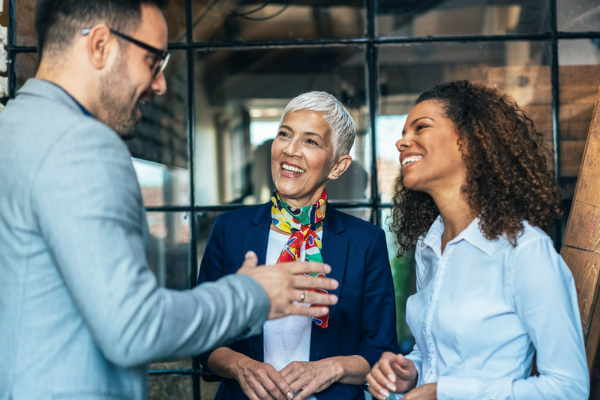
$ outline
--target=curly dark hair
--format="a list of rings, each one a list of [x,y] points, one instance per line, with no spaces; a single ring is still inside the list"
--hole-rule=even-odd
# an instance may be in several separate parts
[[[463,81],[440,84],[418,96],[416,104],[428,100],[435,100],[441,104],[445,114],[453,123],[459,136],[459,144],[466,167],[466,180],[460,191],[480,219],[479,226],[486,239],[495,240],[504,233],[512,245],[516,247],[518,235],[524,230],[523,220],[548,232],[554,221],[561,215],[561,192],[545,162],[548,148],[530,118],[523,112],[512,98],[484,85]],[[403,187],[403,178],[401,172],[395,183],[391,228],[399,245],[399,255],[410,249],[414,248],[420,236],[424,235],[440,213],[431,196],[423,192],[413,191]]]

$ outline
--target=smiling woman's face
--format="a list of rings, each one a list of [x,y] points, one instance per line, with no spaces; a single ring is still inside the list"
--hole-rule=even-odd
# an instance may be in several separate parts
[[[426,100],[416,105],[409,113],[403,131],[403,136],[396,144],[399,151],[404,186],[409,189],[417,191],[422,191],[433,195],[436,191],[459,188],[464,184],[466,177],[466,168],[458,142],[459,137],[453,123],[445,114],[441,103],[435,100]]]
[[[289,205],[293,207],[301,207],[313,204],[318,200],[333,172],[334,162],[334,150],[330,128],[320,113],[308,110],[302,110],[289,113],[284,118],[272,145],[271,158],[271,165],[273,181],[282,199]]]

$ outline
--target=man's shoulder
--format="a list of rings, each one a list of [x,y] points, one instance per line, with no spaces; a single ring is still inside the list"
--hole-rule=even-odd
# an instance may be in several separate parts
[[[20,131],[19,135],[29,132],[40,137],[56,134],[65,131],[76,131],[81,130],[113,134],[108,137],[117,136],[112,130],[95,119],[84,114],[75,100],[65,91],[54,84],[36,79],[28,81],[18,93],[16,98],[10,101],[5,109],[0,115],[1,126],[11,126],[13,131]]]

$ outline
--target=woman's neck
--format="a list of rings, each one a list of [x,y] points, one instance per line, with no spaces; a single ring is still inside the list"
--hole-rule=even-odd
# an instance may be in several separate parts
[[[457,193],[452,193],[448,192],[432,196],[440,212],[444,226],[444,231],[442,235],[442,245],[441,250],[444,251],[447,243],[459,235],[463,230],[467,228],[476,216],[476,214],[471,208],[460,191]]]

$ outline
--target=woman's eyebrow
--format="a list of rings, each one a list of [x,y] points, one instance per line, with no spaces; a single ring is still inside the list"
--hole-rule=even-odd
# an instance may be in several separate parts
[[[415,125],[417,121],[421,120],[422,119],[430,119],[432,121],[436,121],[433,118],[425,116],[421,117],[420,117],[412,121],[409,126],[411,126],[411,127]]]

